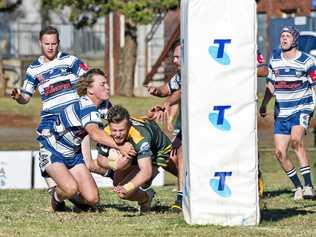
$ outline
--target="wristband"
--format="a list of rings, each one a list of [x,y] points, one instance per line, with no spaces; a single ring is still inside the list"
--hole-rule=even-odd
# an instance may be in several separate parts
[[[128,192],[130,192],[135,189],[135,185],[131,182],[129,182],[124,185],[123,186],[124,189]]]
[[[110,160],[109,158],[108,163],[108,165],[111,169],[115,171],[117,168],[117,160]]]

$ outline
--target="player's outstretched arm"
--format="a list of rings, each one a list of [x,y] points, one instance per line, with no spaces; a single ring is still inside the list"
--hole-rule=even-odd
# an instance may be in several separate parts
[[[119,185],[113,188],[113,191],[117,193],[119,197],[124,198],[128,196],[128,195],[151,179],[153,171],[151,157],[146,157],[138,160],[139,171],[134,178],[127,183],[122,186]]]
[[[269,82],[266,87],[266,88],[263,100],[259,110],[260,115],[263,117],[265,117],[267,114],[266,108],[269,102],[273,96],[274,88],[271,82]]]
[[[158,87],[155,87],[150,84],[146,85],[147,90],[151,95],[159,97],[165,97],[169,95],[170,93],[169,89],[167,84],[166,83]]]
[[[175,91],[167,98],[165,103],[168,103],[169,107],[170,106],[177,104],[181,101],[181,90],[177,90]]]

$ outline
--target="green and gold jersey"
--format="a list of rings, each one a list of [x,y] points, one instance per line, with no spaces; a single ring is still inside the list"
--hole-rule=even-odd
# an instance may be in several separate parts
[[[141,159],[147,157],[151,157],[154,165],[165,167],[167,165],[170,153],[172,149],[172,145],[170,140],[159,127],[156,122],[141,118],[130,118],[130,128],[128,134],[127,141],[131,143],[134,147],[137,153],[136,159]],[[109,125],[104,129],[107,134],[110,134],[110,130]]]

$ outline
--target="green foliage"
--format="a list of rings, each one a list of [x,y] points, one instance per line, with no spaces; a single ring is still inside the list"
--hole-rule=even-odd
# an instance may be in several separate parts
[[[13,1],[0,0],[0,12],[13,12],[22,2],[22,0],[17,0],[13,2]]]
[[[127,18],[135,23],[146,24],[150,23],[152,21],[156,14],[162,13],[168,11],[168,10],[177,8],[179,4],[179,0],[132,0],[128,1],[124,0],[110,0],[106,1],[98,0],[87,0],[83,1],[79,0],[54,0],[48,1],[44,0],[46,5],[52,9],[62,9],[66,7],[70,7],[70,21],[74,23],[78,28],[92,25],[96,22],[99,17],[102,17],[107,15],[111,12],[117,11],[125,15]]]

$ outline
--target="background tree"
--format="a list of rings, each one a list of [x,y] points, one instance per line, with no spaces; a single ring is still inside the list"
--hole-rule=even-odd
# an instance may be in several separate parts
[[[120,69],[119,80],[121,84],[121,94],[128,96],[133,96],[134,80],[134,74],[136,62],[137,42],[137,24],[148,24],[154,21],[155,18],[161,14],[163,14],[170,10],[176,9],[179,5],[179,0],[113,0],[54,0],[46,1],[44,0],[47,8],[54,9],[62,9],[66,7],[70,7],[70,14],[69,19],[77,29],[95,24],[98,18],[106,16],[111,12],[117,12],[125,16],[125,45],[120,54]]]

